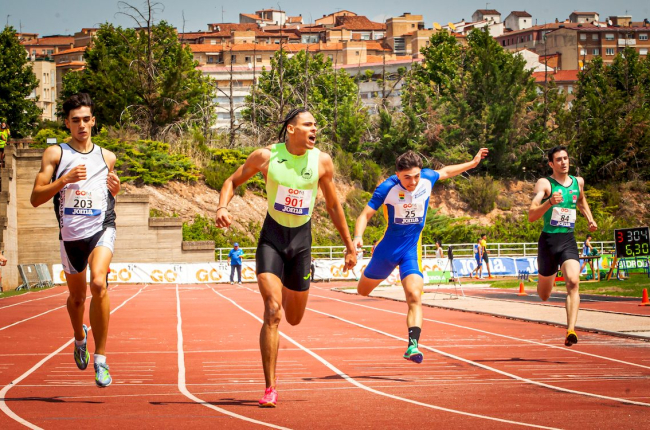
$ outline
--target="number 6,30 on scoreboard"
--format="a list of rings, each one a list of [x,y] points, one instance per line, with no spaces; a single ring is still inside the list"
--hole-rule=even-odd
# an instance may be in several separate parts
[[[616,256],[619,258],[637,257],[650,256],[650,227],[636,227],[638,228],[615,229],[615,238]]]

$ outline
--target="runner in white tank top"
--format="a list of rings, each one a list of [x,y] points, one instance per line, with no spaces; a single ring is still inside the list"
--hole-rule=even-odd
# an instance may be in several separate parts
[[[115,197],[120,189],[120,180],[113,171],[116,160],[115,154],[91,143],[91,130],[95,123],[92,100],[88,94],[80,93],[70,97],[63,105],[66,126],[70,129],[71,139],[69,143],[47,148],[43,154],[41,169],[37,175],[31,197],[32,206],[39,206],[54,198],[55,213],[59,222],[61,258],[69,291],[67,306],[75,337],[74,359],[79,369],[84,370],[89,362],[89,354],[86,347],[87,327],[83,322],[87,287],[85,270],[90,266],[90,289],[92,296],[90,308],[90,321],[95,344],[94,364],[96,385],[104,388],[113,382],[106,362],[105,351],[110,311],[110,304],[107,292],[107,277],[113,253],[115,236]]]

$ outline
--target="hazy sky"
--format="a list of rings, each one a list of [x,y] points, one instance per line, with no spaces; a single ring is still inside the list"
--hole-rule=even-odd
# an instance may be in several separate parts
[[[504,19],[512,10],[527,10],[539,24],[565,18],[573,11],[591,11],[600,13],[601,20],[610,15],[632,15],[634,21],[641,21],[645,18],[650,18],[650,0],[629,0],[620,4],[610,0],[547,0],[537,1],[493,0],[488,3],[479,1],[461,0],[452,1],[420,0],[410,0],[407,7],[404,2],[381,0],[335,0],[326,2],[309,0],[249,0],[235,3],[222,0],[160,0],[165,9],[155,15],[156,20],[166,20],[182,31],[184,18],[186,31],[207,31],[207,24],[222,22],[222,7],[223,11],[223,22],[238,22],[239,13],[252,13],[256,10],[281,7],[290,16],[302,14],[306,23],[339,9],[347,9],[376,21],[384,21],[386,17],[398,16],[405,12],[423,15],[427,29],[431,27],[434,21],[445,24],[450,21],[469,20],[475,9],[497,9]],[[58,34],[73,34],[83,27],[95,27],[106,21],[125,26],[134,26],[133,21],[119,14],[121,9],[117,0],[0,0],[0,17],[3,26],[7,23],[19,30],[47,35]],[[130,5],[140,7],[146,4],[141,0],[129,0]]]

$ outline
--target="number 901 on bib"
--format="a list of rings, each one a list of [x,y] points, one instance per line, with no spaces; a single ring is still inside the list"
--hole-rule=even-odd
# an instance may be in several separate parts
[[[280,212],[292,215],[302,216],[309,215],[310,211],[310,206],[312,198],[312,190],[304,190],[278,185],[276,197],[274,204],[274,209]]]

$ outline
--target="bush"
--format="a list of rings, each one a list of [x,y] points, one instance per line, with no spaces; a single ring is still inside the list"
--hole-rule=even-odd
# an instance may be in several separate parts
[[[220,191],[226,179],[236,171],[238,167],[244,163],[251,151],[248,153],[238,150],[230,149],[206,149],[210,155],[211,159],[210,163],[202,170],[207,185],[215,190]],[[243,196],[246,190],[249,189],[256,191],[264,192],[265,188],[264,176],[259,173],[250,179],[242,186],[238,187],[235,191],[235,195]]]
[[[513,203],[512,199],[506,196],[499,195],[497,198],[497,203],[496,201],[497,208],[503,211],[508,211],[512,209]]]
[[[47,140],[49,138],[56,138],[58,143],[66,143],[70,138],[70,134],[60,129],[44,128],[39,131],[34,138],[35,142],[31,147],[36,148],[44,148],[48,147]]]
[[[233,242],[238,242],[243,247],[251,247],[257,245],[251,240],[250,240],[246,233],[233,228],[223,229],[216,227],[213,219],[208,217],[204,217],[200,215],[196,215],[193,223],[183,223],[183,241],[197,241],[214,240],[216,248],[224,248],[231,247]],[[248,228],[251,232],[260,230],[261,228],[258,223],[250,223]]]
[[[472,209],[480,212],[486,214],[493,210],[498,196],[500,192],[500,186],[493,178],[488,176],[484,177],[480,177],[472,176],[469,180],[459,183],[459,193],[461,197]]]

